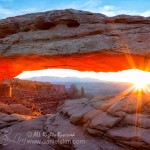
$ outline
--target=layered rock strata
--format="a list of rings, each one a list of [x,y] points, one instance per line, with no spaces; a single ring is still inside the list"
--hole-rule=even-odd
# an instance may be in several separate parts
[[[74,10],[70,9],[71,10],[62,10],[50,11],[42,13],[37,13],[14,17],[0,20],[0,79],[8,77],[14,77],[23,72],[29,70],[35,70],[51,68],[65,68],[83,71],[102,71],[106,72],[111,71],[116,71],[136,68],[149,71],[148,62],[149,62],[150,46],[150,17],[145,18],[138,16],[121,15],[113,17],[108,17],[104,15],[95,13]]]

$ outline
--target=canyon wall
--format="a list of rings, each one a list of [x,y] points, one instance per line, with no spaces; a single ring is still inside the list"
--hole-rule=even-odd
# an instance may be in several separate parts
[[[66,90],[65,85],[53,84],[52,84],[48,82],[43,82],[27,80],[23,80],[15,78],[11,79],[4,78],[0,84],[0,102],[2,102],[6,104],[20,104],[27,107],[36,112],[37,112],[38,109],[43,114],[56,112],[57,108],[59,104],[65,102],[63,101],[70,98],[70,96]],[[0,107],[0,113],[1,111],[3,112]],[[7,112],[10,110],[7,108],[8,110]]]
[[[21,99],[36,98],[47,97],[51,97],[49,96],[62,93],[66,93],[65,85],[53,84],[52,84],[48,82],[43,82],[27,80],[22,80],[17,78],[9,79],[5,78],[5,80],[4,78],[0,84],[0,96],[5,97],[10,97],[10,92],[11,94],[11,96],[14,97]]]

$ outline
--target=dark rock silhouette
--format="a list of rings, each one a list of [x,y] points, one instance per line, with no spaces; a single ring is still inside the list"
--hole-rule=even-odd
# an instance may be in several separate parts
[[[81,88],[80,94],[80,98],[85,98],[86,97],[83,86]]]
[[[75,84],[72,84],[69,89],[69,92],[71,99],[78,98],[79,98],[79,92]]]

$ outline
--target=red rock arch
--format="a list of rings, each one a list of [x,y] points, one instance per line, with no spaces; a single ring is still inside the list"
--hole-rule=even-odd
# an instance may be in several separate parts
[[[11,78],[16,76],[24,71],[31,70],[35,70],[51,68],[65,68],[83,71],[97,71],[95,72],[104,71],[102,72],[116,71],[136,68],[149,71],[150,37],[150,19],[142,17],[122,15],[114,17],[108,17],[104,15],[87,12],[72,10],[62,10],[58,11],[51,11],[43,13],[39,13],[26,15],[0,20],[0,79],[5,78]]]

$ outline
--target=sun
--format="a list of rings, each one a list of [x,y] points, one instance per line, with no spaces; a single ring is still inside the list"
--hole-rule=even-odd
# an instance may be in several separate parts
[[[150,92],[149,88],[150,84],[149,79],[145,78],[144,77],[142,81],[142,78],[140,78],[133,82],[134,86],[133,86],[135,91],[146,92]]]
[[[136,69],[131,69],[133,70],[130,70],[122,72],[121,76],[119,76],[120,78],[120,80],[127,82],[134,84],[133,85],[134,90],[137,91],[150,92],[150,88],[149,90],[150,84],[150,73],[148,72]]]
[[[149,83],[147,81],[143,80],[136,80],[138,81],[134,82],[134,89],[137,91],[148,91],[148,85]]]

